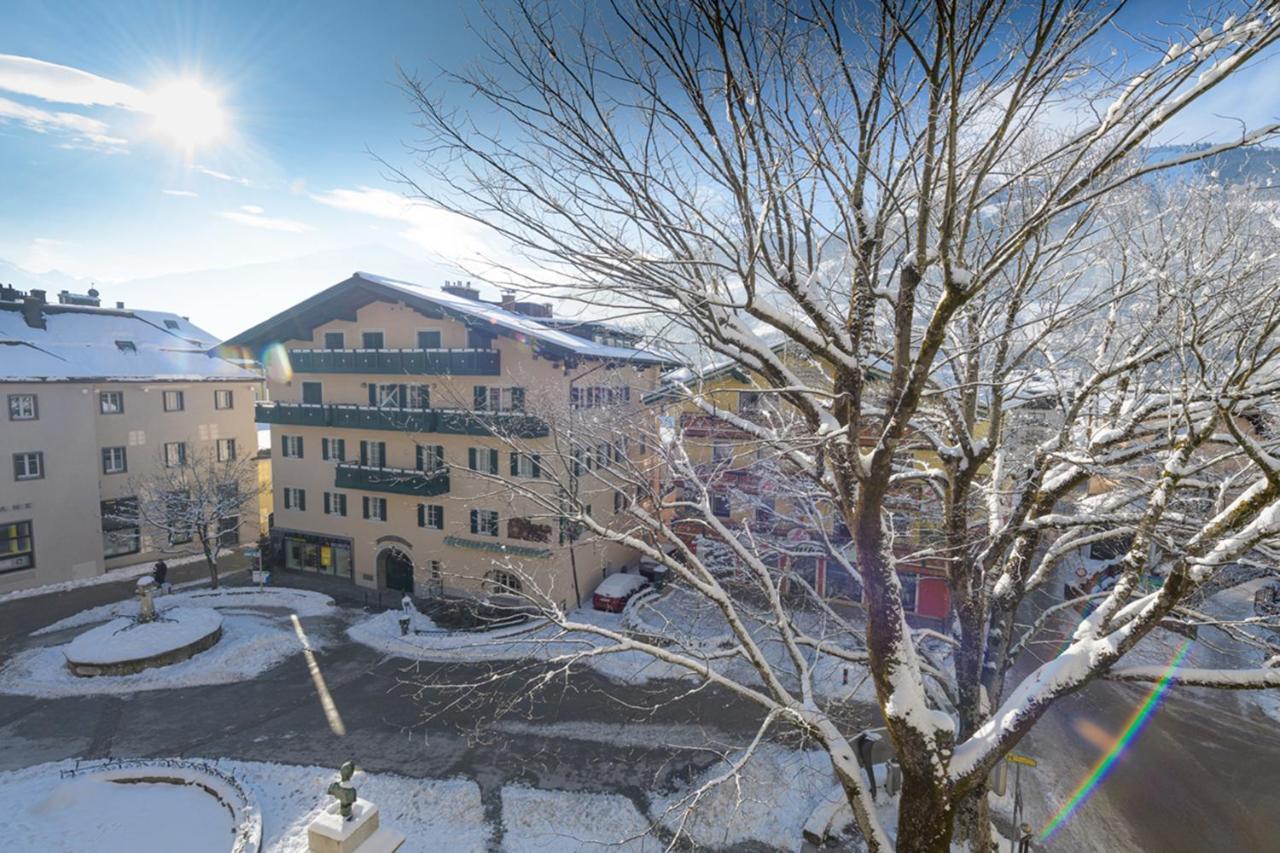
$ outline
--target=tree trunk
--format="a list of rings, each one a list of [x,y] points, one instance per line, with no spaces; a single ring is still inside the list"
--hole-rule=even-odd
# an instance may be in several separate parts
[[[907,773],[904,767],[903,786],[900,798],[896,853],[949,853],[954,817],[952,806],[942,785],[928,774]]]
[[[967,843],[970,851],[985,853],[992,850],[990,813],[987,795],[988,791],[985,782],[960,798],[955,807],[955,836]]]

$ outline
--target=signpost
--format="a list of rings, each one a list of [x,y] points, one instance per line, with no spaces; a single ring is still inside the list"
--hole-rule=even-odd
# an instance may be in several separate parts
[[[1023,806],[1020,782],[1021,770],[1023,766],[1034,768],[1038,766],[1036,760],[1030,757],[1012,752],[1006,755],[1006,761],[1016,765],[1014,782],[1015,792],[1014,796],[1013,823],[1015,827],[1021,827],[1020,819]],[[1021,843],[1026,839],[1019,839]]]

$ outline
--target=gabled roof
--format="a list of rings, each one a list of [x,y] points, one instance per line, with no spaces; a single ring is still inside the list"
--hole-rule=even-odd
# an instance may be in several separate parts
[[[675,357],[653,351],[600,344],[552,327],[536,318],[509,311],[497,305],[366,272],[356,272],[346,280],[330,287],[228,340],[226,346],[258,349],[273,342],[310,338],[315,327],[335,318],[353,319],[358,308],[375,301],[403,302],[428,317],[445,317],[510,337],[535,341],[560,357],[575,355],[582,357],[643,364],[677,364]]]
[[[65,305],[43,305],[40,316],[45,328],[29,326],[19,302],[0,302],[0,381],[143,380],[256,380],[258,376],[209,353],[217,339],[179,315],[162,312],[113,309]]]

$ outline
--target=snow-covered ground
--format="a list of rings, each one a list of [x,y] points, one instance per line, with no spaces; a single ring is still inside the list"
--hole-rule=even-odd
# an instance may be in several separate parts
[[[282,619],[244,613],[224,613],[222,639],[210,649],[182,662],[129,675],[78,677],[67,671],[63,645],[39,647],[16,653],[0,671],[0,692],[49,698],[99,694],[130,694],[134,692],[229,683],[251,679],[304,649],[303,640],[292,626]],[[313,633],[305,634],[307,647],[314,650],[322,643]]]
[[[68,761],[35,766],[6,775],[6,835],[15,850],[51,851],[128,850],[138,853],[170,853],[177,850],[199,853],[227,853],[231,840],[229,815],[210,797],[193,789],[166,785],[118,785],[86,776],[63,780],[58,773],[75,763]],[[430,851],[485,851],[492,833],[485,820],[478,785],[466,780],[421,780],[394,775],[357,773],[354,780],[360,797],[378,804],[381,824],[404,832],[408,837],[402,853],[426,853]],[[308,849],[306,826],[332,800],[324,793],[337,772],[327,768],[222,760],[215,765],[238,781],[260,809],[263,821],[262,852],[267,853],[303,853]]]
[[[154,561],[147,561],[110,570],[100,575],[28,588],[0,594],[1,603],[76,589],[137,578],[152,573],[154,569]],[[167,566],[171,567],[203,561],[203,554],[194,554],[166,560]]]
[[[503,824],[505,833],[503,848],[508,853],[563,853],[567,851],[616,851],[622,853],[657,853],[667,846],[650,834],[650,824],[627,798],[619,795],[533,789],[517,786],[505,786],[502,791]]]

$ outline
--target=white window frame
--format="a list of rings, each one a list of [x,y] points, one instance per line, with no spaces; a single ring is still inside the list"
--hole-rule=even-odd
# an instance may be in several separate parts
[[[123,446],[111,446],[103,448],[103,474],[110,474],[127,473],[127,447]],[[119,465],[115,464],[117,453]]]
[[[38,402],[37,395],[33,393],[8,394],[8,413],[10,421],[31,421],[38,420]],[[25,401],[29,406],[22,405]]]
[[[443,504],[425,504],[419,504],[423,509],[423,522],[420,526],[424,529],[443,530],[444,522]]]
[[[284,509],[292,511],[303,512],[306,510],[300,507],[305,503],[305,489],[298,487],[283,487],[282,492]]]
[[[302,443],[302,436],[289,434],[282,435],[282,458],[303,458],[300,449],[304,447]]]
[[[219,462],[226,462],[235,461],[237,452],[236,443],[235,438],[219,438],[215,440],[215,448],[216,460]]]
[[[18,481],[23,481],[43,479],[46,473],[43,463],[43,451],[26,451],[13,454],[14,464],[14,478]],[[23,473],[19,474],[19,466],[20,462]]]
[[[121,391],[99,391],[99,413],[109,415],[122,414],[125,410],[123,392]],[[107,402],[109,399],[118,401],[118,405],[112,409],[107,408]]]
[[[185,411],[185,395],[183,390],[171,389],[167,389],[162,392],[162,407],[164,412],[168,413]],[[177,407],[170,407],[170,399],[175,399],[177,403]],[[176,396],[171,398],[171,394]]]
[[[164,463],[164,467],[169,468],[181,467],[186,461],[186,441],[178,441],[176,442],[166,442],[163,447]],[[177,448],[177,462],[173,461],[170,454],[170,448]]]
[[[229,389],[214,389],[214,406],[215,410],[230,410],[234,408],[234,398],[233,391]],[[226,406],[220,404],[222,399],[226,399]]]
[[[498,510],[482,509],[478,508],[474,510],[476,522],[473,534],[483,536],[497,538],[500,533],[500,516]]]

